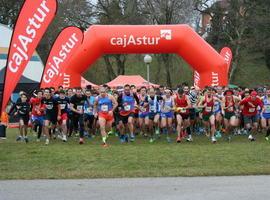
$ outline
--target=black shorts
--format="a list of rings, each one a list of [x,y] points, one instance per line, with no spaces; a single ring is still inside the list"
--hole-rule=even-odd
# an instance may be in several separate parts
[[[195,108],[191,108],[190,110],[189,117],[190,115],[190,120],[195,120],[198,116],[199,118],[199,112],[196,112]]]
[[[24,125],[28,125],[29,119],[29,115],[20,115],[19,118],[19,120],[23,120],[24,124]]]
[[[119,113],[114,113],[114,122],[112,122],[116,125],[118,125],[120,120],[120,116]]]
[[[128,119],[129,117],[133,117],[134,119],[134,113],[131,113],[125,116],[119,115],[119,121],[122,121],[124,123],[122,124],[127,124],[128,123]]]
[[[45,118],[44,116],[44,120],[47,120],[51,122],[51,124],[56,125],[57,123],[57,115],[55,114],[46,113]]]
[[[139,118],[139,113],[137,112],[138,113],[134,113],[134,118]]]
[[[189,119],[190,115],[189,114],[185,114],[177,113],[176,116],[179,115],[181,116],[183,120],[185,120]]]
[[[94,115],[90,115],[84,114],[84,122],[88,122],[88,128],[92,128],[93,127],[93,123],[95,119]]]

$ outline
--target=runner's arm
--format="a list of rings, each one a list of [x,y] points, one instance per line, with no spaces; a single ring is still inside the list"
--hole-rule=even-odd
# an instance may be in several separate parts
[[[114,110],[118,107],[118,103],[114,97],[115,96],[109,95],[110,100],[111,99],[113,106],[113,110],[111,111],[116,111]]]

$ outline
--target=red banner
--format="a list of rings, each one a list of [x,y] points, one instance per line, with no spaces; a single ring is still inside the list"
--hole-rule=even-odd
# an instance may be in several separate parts
[[[82,30],[76,27],[73,26],[63,29],[55,41],[48,57],[41,83],[41,88],[50,87],[54,86],[55,87],[59,87],[57,86],[62,85],[61,80],[67,76],[63,73],[65,72],[67,67],[68,67],[68,63],[70,59],[76,50],[81,44],[83,40],[83,34]]]
[[[229,74],[230,67],[232,59],[232,52],[230,48],[229,47],[225,47],[221,50],[220,54],[224,59],[227,65],[227,74]]]
[[[11,40],[7,62],[6,66],[6,71],[5,75],[3,96],[2,107],[4,109],[8,102],[10,97],[18,82],[24,70],[36,48],[47,28],[53,19],[56,14],[57,8],[57,0],[26,0],[23,5],[20,12],[16,22]]]

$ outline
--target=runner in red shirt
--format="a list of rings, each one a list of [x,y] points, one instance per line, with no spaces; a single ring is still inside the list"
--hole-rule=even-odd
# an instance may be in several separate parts
[[[216,143],[217,141],[215,135],[216,129],[215,122],[214,107],[215,101],[217,101],[221,102],[222,101],[218,98],[214,96],[216,91],[211,88],[210,88],[205,91],[205,95],[200,101],[198,104],[198,108],[202,108],[203,110],[202,114],[203,122],[204,126],[209,130],[210,127],[210,131],[211,141],[212,143]]]
[[[177,143],[180,143],[185,134],[186,128],[190,126],[189,113],[189,108],[191,108],[191,104],[188,96],[187,96],[182,88],[179,88],[178,90],[178,94],[176,94],[176,96],[174,100],[175,101],[176,111],[177,129],[178,136],[177,137]],[[190,141],[192,141],[191,139]]]
[[[234,128],[238,126],[238,121],[236,117],[236,108],[238,104],[241,99],[236,96],[233,95],[233,91],[231,90],[227,90],[224,92],[224,96],[222,100],[222,112],[224,116],[224,120],[225,132],[227,134],[229,142],[231,140],[231,136],[230,133],[233,129]]]
[[[31,108],[32,108],[31,116],[31,120],[33,127],[34,131],[38,133],[37,140],[38,143],[40,140],[41,135],[43,126],[44,116],[44,109],[43,109],[41,104],[41,100],[43,96],[43,92],[40,90],[37,91],[37,96],[30,99]]]
[[[249,135],[248,139],[251,141],[255,141],[255,139],[252,135],[252,131],[258,130],[257,129],[258,126],[257,111],[259,105],[262,109],[263,111],[263,104],[262,100],[258,97],[257,98],[257,93],[256,91],[252,91],[249,97],[244,98],[240,103],[240,104],[242,107],[242,112],[244,120],[245,127],[249,133]]]

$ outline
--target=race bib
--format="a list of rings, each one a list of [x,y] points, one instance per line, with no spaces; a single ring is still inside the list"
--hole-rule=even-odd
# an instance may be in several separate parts
[[[219,105],[214,105],[214,111],[218,111],[219,109]]]
[[[106,112],[108,112],[109,108],[108,109],[108,105],[101,105],[101,111]]]
[[[66,105],[67,104],[60,104],[60,106],[61,110],[65,109]]]
[[[150,111],[152,112],[156,112],[156,107],[154,106],[150,106]]]
[[[78,105],[77,108],[78,111],[80,111],[84,108],[83,107],[82,105]]]
[[[46,108],[50,110],[53,108],[53,105],[49,104],[45,106],[47,107]]]
[[[89,107],[86,109],[87,113],[91,113],[93,111],[92,107]]]
[[[249,108],[248,112],[249,111],[251,113],[255,112],[255,108]]]
[[[212,107],[206,107],[205,110],[207,112],[211,112],[212,111]]]
[[[171,109],[171,107],[167,106],[165,106],[164,109],[165,112],[169,112]]]
[[[232,111],[234,110],[232,106],[228,108],[229,113],[230,112],[234,112]]]
[[[125,111],[130,111],[131,110],[131,106],[129,105],[125,105],[124,108]]]
[[[265,108],[265,113],[270,113],[270,105],[266,105]]]

